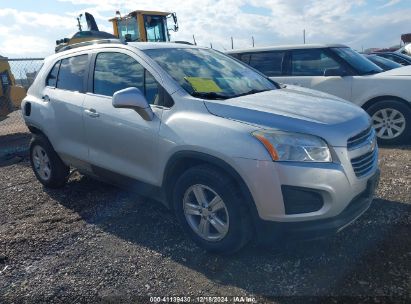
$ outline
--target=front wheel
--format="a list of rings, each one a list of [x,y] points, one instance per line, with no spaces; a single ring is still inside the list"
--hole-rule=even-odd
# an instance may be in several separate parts
[[[368,114],[371,116],[373,126],[376,132],[379,143],[384,144],[404,144],[410,139],[411,133],[411,108],[401,102],[393,100],[387,100],[385,101],[381,101],[374,104],[367,109]]]
[[[246,212],[246,208],[238,188],[229,176],[214,167],[206,165],[201,165],[189,169],[177,180],[173,198],[174,208],[178,219],[181,225],[194,242],[208,251],[227,254],[233,253],[243,247],[250,240],[251,227],[248,213]]]

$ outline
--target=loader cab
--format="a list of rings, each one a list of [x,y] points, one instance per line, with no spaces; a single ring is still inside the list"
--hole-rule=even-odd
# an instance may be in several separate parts
[[[122,17],[118,11],[117,13],[118,17],[110,19],[113,25],[113,33],[122,41],[131,41],[154,42],[166,42],[170,41],[170,36],[167,20],[173,18],[174,26],[170,29],[177,32],[178,28],[176,13],[147,11],[134,11]]]

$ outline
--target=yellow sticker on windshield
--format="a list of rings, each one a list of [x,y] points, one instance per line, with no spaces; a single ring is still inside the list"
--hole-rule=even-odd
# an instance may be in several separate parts
[[[188,81],[192,87],[196,92],[203,93],[209,93],[213,92],[215,93],[222,92],[222,89],[216,84],[214,80],[210,78],[194,77],[184,77],[186,81]]]

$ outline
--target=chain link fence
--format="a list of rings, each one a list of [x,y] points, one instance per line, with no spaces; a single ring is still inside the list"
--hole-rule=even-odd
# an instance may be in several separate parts
[[[20,106],[22,100],[26,95],[28,89],[32,83],[38,71],[41,67],[43,62],[43,58],[6,58],[0,56],[0,160],[9,159],[15,157],[20,154],[27,152],[30,135],[22,117]]]

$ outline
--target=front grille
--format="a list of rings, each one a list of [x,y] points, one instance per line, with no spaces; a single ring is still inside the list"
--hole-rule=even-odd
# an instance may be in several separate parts
[[[377,158],[376,137],[374,129],[370,127],[347,140],[347,147],[348,151],[356,150],[360,151],[360,149],[365,150],[362,155],[356,157],[351,159],[351,163],[355,174],[357,177],[361,177],[365,176],[372,171]]]
[[[347,144],[347,146],[348,150],[352,150],[362,145],[367,141],[369,137],[371,137],[374,132],[373,128],[370,126],[369,128],[352,137],[348,139]]]
[[[351,159],[351,163],[354,171],[357,177],[361,177],[367,175],[372,169],[376,160],[377,154],[377,149],[374,149],[374,150],[360,156],[356,158]]]

